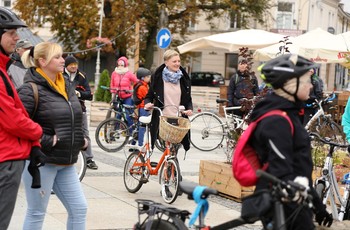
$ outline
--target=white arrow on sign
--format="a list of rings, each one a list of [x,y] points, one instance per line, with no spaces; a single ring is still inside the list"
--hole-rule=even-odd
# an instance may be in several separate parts
[[[164,33],[166,34],[161,35],[159,39],[159,46],[162,47],[163,43],[163,39],[164,41],[165,42],[170,39],[170,37],[168,33]]]

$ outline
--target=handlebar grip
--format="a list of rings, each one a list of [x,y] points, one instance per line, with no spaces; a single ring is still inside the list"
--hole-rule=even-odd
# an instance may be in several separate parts
[[[279,184],[284,182],[282,181],[276,177],[270,174],[265,172],[265,171],[259,169],[256,171],[256,175],[257,177],[265,179],[275,184]]]
[[[110,88],[106,86],[100,86],[100,88],[107,90]]]

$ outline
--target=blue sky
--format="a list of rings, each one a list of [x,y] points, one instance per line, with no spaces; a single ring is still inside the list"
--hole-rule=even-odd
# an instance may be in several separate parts
[[[340,2],[344,3],[344,10],[348,13],[350,13],[350,1],[348,0],[343,0]]]

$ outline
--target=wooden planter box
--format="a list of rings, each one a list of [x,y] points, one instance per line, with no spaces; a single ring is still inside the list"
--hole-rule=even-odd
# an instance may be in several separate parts
[[[232,172],[232,165],[230,164],[218,161],[200,160],[199,184],[202,185],[207,186],[211,188],[215,189],[224,194],[235,198],[240,200],[242,198],[253,193],[255,187],[242,187],[234,178]]]

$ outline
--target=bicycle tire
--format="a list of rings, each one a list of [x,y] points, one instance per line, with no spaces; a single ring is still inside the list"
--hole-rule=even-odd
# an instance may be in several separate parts
[[[139,191],[143,184],[143,182],[141,182],[141,179],[144,175],[145,166],[134,166],[135,163],[145,163],[144,157],[137,151],[138,152],[132,152],[128,157],[125,163],[124,169],[123,176],[124,185],[128,192],[133,193],[137,193],[135,192]]]
[[[76,163],[73,165],[77,168],[76,169],[79,179],[79,181],[82,181],[85,175],[87,168],[87,163],[85,154],[81,151],[80,151],[78,155],[78,159]]]
[[[160,170],[159,180],[161,185],[161,194],[164,201],[165,202],[169,204],[173,203],[176,200],[179,193],[179,182],[182,180],[179,164],[176,158],[174,159],[169,159],[163,162],[163,163]]]
[[[115,152],[121,150],[123,147],[128,141],[130,136],[128,127],[126,123],[119,119],[115,118],[110,118],[101,122],[97,127],[95,132],[95,136],[96,142],[101,149],[108,152]]]
[[[161,229],[171,230],[186,230],[188,229],[184,223],[184,222],[179,219],[175,217],[176,218],[171,218],[167,220],[163,219],[155,219],[147,221],[140,225],[138,222],[134,227],[134,229],[139,230],[145,230],[149,223],[149,222],[153,222],[149,224],[151,224],[150,230],[157,230]]]
[[[224,138],[224,134],[225,130],[223,121],[216,115],[212,113],[208,112],[204,112],[196,115],[191,119],[191,137],[190,141],[193,146],[197,149],[203,151],[211,151],[221,146]]]
[[[317,194],[320,198],[323,203],[324,193],[325,185],[321,183],[318,183],[315,187],[316,192]]]

